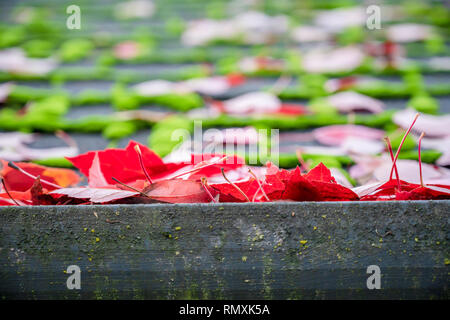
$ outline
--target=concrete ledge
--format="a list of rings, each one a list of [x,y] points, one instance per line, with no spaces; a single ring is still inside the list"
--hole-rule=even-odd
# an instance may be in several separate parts
[[[237,204],[130,205],[86,206],[0,207],[0,297],[4,299],[59,299],[70,298],[93,299],[250,299],[399,298],[448,299],[449,227],[450,201],[406,201],[402,202],[357,202]],[[65,283],[69,275],[64,272],[69,265],[78,265],[81,270],[81,290],[68,290]],[[365,283],[370,275],[365,272],[369,265],[378,265],[382,273],[380,290],[368,290]]]

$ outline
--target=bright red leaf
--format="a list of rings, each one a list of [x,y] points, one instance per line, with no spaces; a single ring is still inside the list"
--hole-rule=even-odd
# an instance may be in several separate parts
[[[140,166],[138,155],[134,149],[134,145],[139,145],[141,150],[144,164],[150,175],[156,175],[167,170],[166,166],[158,155],[145,146],[131,140],[126,149],[107,149],[103,151],[93,151],[74,157],[66,158],[88,178],[92,167],[92,173],[93,181],[90,180],[89,183],[95,185],[103,185],[102,176],[109,185],[114,185],[115,183],[112,176],[123,182],[135,181],[140,179],[145,181],[145,176]],[[98,156],[99,168],[94,162],[96,155]]]
[[[305,178],[311,181],[325,182],[328,183],[336,183],[336,181],[333,176],[332,178],[331,172],[323,163],[319,163],[319,165],[318,165],[309,171],[305,176]]]
[[[259,187],[258,182],[252,178],[246,181],[236,182],[235,181],[234,186],[229,183],[214,184],[210,186],[220,194],[219,199],[220,202],[248,202],[248,198],[251,201]],[[235,186],[237,186],[247,197],[247,198],[238,190]]]
[[[80,178],[73,170],[67,169],[51,168],[31,163],[25,163],[19,162],[14,164],[20,168],[33,175],[38,176],[42,179],[62,187],[74,186],[80,182]],[[32,178],[25,175],[21,172],[10,167],[6,161],[0,160],[2,168],[0,171],[0,175],[3,176],[6,186],[10,192],[13,191],[19,191],[24,192],[30,189],[33,185],[35,179]],[[50,191],[56,188],[49,185],[45,185]]]

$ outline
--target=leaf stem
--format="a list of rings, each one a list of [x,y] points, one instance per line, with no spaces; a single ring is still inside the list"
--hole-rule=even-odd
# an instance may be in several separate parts
[[[304,161],[301,150],[297,150],[296,153],[296,155],[300,163],[302,168],[303,168],[307,173],[310,169],[307,163]]]
[[[20,206],[20,204],[12,197],[7,188],[5,182],[3,178],[1,177],[0,179],[2,183],[4,189],[9,198],[18,206]]]
[[[143,172],[146,177],[146,178],[150,184],[153,184],[153,182],[148,173],[145,167],[143,162],[143,158],[139,145],[135,145],[135,147],[134,148],[138,155],[140,165]]]
[[[35,180],[37,179],[37,177],[27,172],[13,163],[11,160],[8,164],[9,167],[14,169],[17,170],[30,178],[31,178]],[[52,183],[43,179],[40,179],[41,183],[44,183],[52,187],[59,189],[63,188],[62,187],[58,185]]]
[[[120,184],[146,197],[151,198],[148,195],[141,191],[126,184],[113,177],[111,177],[111,179]]]
[[[403,137],[395,155],[393,162],[393,165],[391,169],[390,175],[390,179],[392,179],[394,168],[394,166],[397,160],[401,149],[403,145],[406,138],[410,132],[418,117],[419,117],[419,113],[417,113],[414,117],[413,121],[407,131]]]
[[[252,202],[255,202],[256,197],[261,189],[261,187],[260,185],[254,194],[252,200]]]
[[[423,176],[422,169],[421,152],[421,142],[426,133],[422,132],[418,140],[418,159],[419,163],[420,177],[420,182],[422,187],[424,187]]]
[[[235,184],[229,180],[226,176],[224,172],[224,170],[222,167],[221,170],[223,176],[226,181],[230,184],[244,196],[248,203],[249,201],[250,203],[250,200],[246,194]]]
[[[229,158],[229,156],[224,156],[224,157],[211,162],[199,167],[195,168],[192,169],[174,176],[170,178],[172,179],[177,178],[181,176],[195,172],[207,167],[214,165],[220,162]]]
[[[57,130],[55,134],[56,136],[62,140],[69,146],[73,148],[78,148],[77,142],[70,136],[65,132],[62,130]]]
[[[204,177],[201,178],[201,183],[205,191],[208,195],[211,198],[212,202],[216,203],[217,202],[214,198],[211,193],[208,189],[207,186],[207,179]]]
[[[398,170],[396,164],[395,162],[394,164],[394,156],[391,143],[389,137],[386,137],[384,138],[388,147],[389,152],[392,160],[395,172],[398,186],[399,191],[401,190],[401,186],[400,181]],[[391,178],[392,180],[392,177]]]
[[[257,191],[258,193],[258,190],[261,190],[262,194],[263,194],[267,201],[271,201],[270,200],[266,193],[265,192],[261,183],[257,177],[249,167],[248,171],[255,179],[257,182],[259,186],[259,188]],[[253,203],[255,199],[255,195],[253,198]],[[255,194],[256,196],[256,193]]]

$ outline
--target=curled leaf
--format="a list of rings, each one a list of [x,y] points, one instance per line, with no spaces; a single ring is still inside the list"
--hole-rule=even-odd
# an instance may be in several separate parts
[[[81,199],[85,199],[94,203],[106,203],[117,200],[135,196],[140,194],[136,192],[126,191],[118,189],[90,188],[84,188],[80,187],[78,188],[67,188],[59,189],[49,192],[49,194],[65,195],[71,198]]]

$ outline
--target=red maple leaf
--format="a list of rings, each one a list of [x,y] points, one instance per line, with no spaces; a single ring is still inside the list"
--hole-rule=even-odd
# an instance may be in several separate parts
[[[274,192],[266,192],[271,200],[283,200],[306,201],[341,201],[358,200],[358,196],[351,190],[337,183],[328,168],[321,163],[306,174],[302,175],[299,167],[291,171],[283,170],[275,171],[275,166],[270,166],[266,178],[266,182],[278,187]],[[282,192],[279,188],[283,183],[285,187]]]
[[[185,175],[192,180],[198,180],[202,177],[206,177],[219,173],[222,167],[229,170],[242,166],[246,163],[242,159],[236,156],[230,156],[223,162],[212,162],[225,156],[223,155],[214,154],[192,155],[190,163],[164,163],[162,159],[155,153],[147,147],[134,141],[130,141],[128,145],[125,149],[107,149],[103,151],[93,151],[74,157],[67,159],[87,177],[91,187],[99,187],[112,186],[116,183],[112,177],[125,183],[132,183],[138,180],[146,180],[146,176],[140,162],[139,157],[141,157],[143,166],[153,181],[164,180]],[[135,149],[138,145],[140,152],[140,156]]]
[[[179,177],[183,176],[184,179],[195,180],[199,180],[204,177],[206,178],[217,175],[221,173],[222,167],[226,171],[234,170],[245,165],[245,160],[239,156],[233,155],[227,156],[223,154],[192,154],[190,163],[183,164],[171,163],[166,164],[169,169],[165,172],[156,177],[162,179],[169,179],[175,177]]]
[[[0,206],[16,206],[17,204],[22,205],[32,204],[31,203],[31,195],[29,190],[25,192],[15,191],[9,191],[9,195],[7,192],[0,193]]]
[[[34,176],[40,176],[41,179],[62,187],[66,187],[78,184],[80,180],[80,178],[74,171],[69,169],[51,168],[31,163],[18,162],[14,164],[19,168]],[[1,166],[0,174],[3,178],[6,186],[9,191],[19,191],[24,192],[29,190],[33,185],[35,178],[25,175],[18,170],[11,168],[6,161],[0,159],[0,168]],[[50,190],[56,189],[56,187],[46,183],[46,188]]]
[[[286,200],[301,201],[316,201],[320,200],[320,194],[316,187],[309,182],[301,173],[300,168],[297,166],[294,170],[290,172],[289,178],[285,184],[285,189],[280,199]]]
[[[234,184],[226,183],[214,184],[210,186],[220,194],[219,199],[220,202],[247,202],[252,201],[255,194],[259,188],[259,185],[255,179],[251,178],[247,181],[235,182]]]
[[[323,163],[319,163],[316,167],[310,170],[305,176],[305,177],[312,185],[316,187],[320,195],[320,199],[323,201],[351,201],[358,200],[358,195],[351,190],[337,183],[335,179],[331,174],[331,172]]]
[[[211,201],[210,197],[205,190],[199,181],[176,179],[172,179],[168,180],[164,180],[158,181],[150,185],[142,191],[149,197],[154,200],[167,203],[207,203]]]
[[[440,185],[425,185],[415,184],[400,180],[400,189],[399,187],[399,183],[396,179],[392,179],[377,188],[376,190],[367,195],[362,197],[361,200],[365,201],[401,200],[429,200],[450,199],[450,186]]]
[[[419,115],[418,112],[413,120],[413,121],[403,138],[395,155],[393,153],[391,144],[388,138],[385,137],[392,160],[392,166],[389,180],[385,183],[378,186],[371,192],[360,199],[363,200],[427,200],[450,199],[450,186],[444,185],[426,185],[423,181],[421,155],[421,141],[424,136],[423,132],[418,139],[419,173],[420,171],[420,184],[409,183],[400,179],[396,165],[399,153],[407,136],[411,130]],[[393,179],[393,175],[395,173],[397,179]]]
[[[322,162],[308,172],[304,177],[310,181],[313,181],[331,183],[336,183],[336,181],[332,175],[331,176],[331,172]]]
[[[134,148],[137,144],[140,148],[142,153],[143,162],[149,174],[155,176],[160,173],[169,170],[163,162],[161,158],[155,153],[145,146],[131,140],[125,149],[118,149],[114,148],[101,151],[93,151],[74,157],[66,158],[87,177],[91,177],[90,184],[97,185],[102,185],[101,177],[104,177],[106,182],[111,185],[116,184],[112,177],[114,177],[123,182],[128,182],[146,179],[139,162],[139,158]],[[99,168],[93,168],[94,160],[97,155]]]

